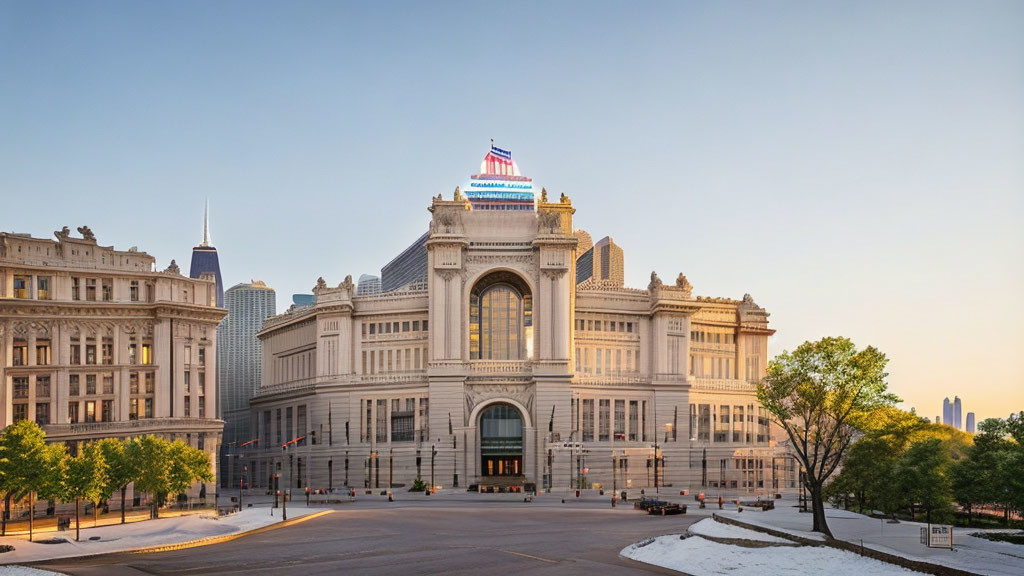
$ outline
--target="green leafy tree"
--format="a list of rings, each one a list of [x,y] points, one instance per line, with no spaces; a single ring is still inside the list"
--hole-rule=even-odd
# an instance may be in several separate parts
[[[806,342],[791,352],[783,352],[769,363],[766,379],[758,385],[758,399],[786,432],[797,457],[805,471],[803,482],[811,497],[813,512],[813,530],[831,536],[824,513],[824,485],[838,467],[858,428],[866,425],[869,415],[884,406],[895,404],[900,399],[887,391],[885,366],[887,362],[886,356],[872,346],[858,351],[852,341],[844,337],[830,338],[814,342]]]
[[[107,482],[107,474],[108,466],[101,448],[97,443],[89,443],[84,445],[76,456],[67,458],[65,473],[62,480],[63,488],[61,499],[67,501],[73,498],[75,502],[76,520],[76,541],[80,539],[80,509],[82,500],[92,501],[97,508],[103,496],[104,487]]]
[[[911,444],[901,456],[896,466],[896,490],[903,495],[913,518],[915,509],[918,505],[925,510],[927,521],[931,523],[935,514],[937,520],[948,520],[951,515],[952,490],[948,472],[951,464],[948,450],[939,438],[932,438]]]
[[[36,495],[44,499],[59,498],[62,488],[61,483],[65,457],[65,449],[63,444],[50,445],[45,442],[45,432],[33,421],[23,420],[4,429],[0,436],[0,452],[8,456],[2,474],[3,484],[2,488],[9,511],[10,497],[19,497],[27,493],[29,500],[29,539],[32,540],[34,532],[34,504]],[[7,514],[5,513],[4,532]]]
[[[186,492],[196,481],[209,482],[215,481],[209,456],[204,451],[194,448],[179,440],[169,444],[168,448],[171,464],[168,476],[169,480],[167,490],[170,495]]]
[[[169,444],[167,440],[151,435],[134,438],[126,447],[126,456],[135,462],[139,472],[135,480],[135,486],[136,490],[150,494],[152,503],[151,518],[159,518],[159,508],[163,505],[167,495],[170,471]]]
[[[130,441],[124,441],[113,438],[107,438],[99,441],[98,443],[108,465],[107,480],[103,489],[103,499],[109,499],[115,491],[120,491],[121,503],[121,523],[125,524],[126,494],[128,485],[136,480],[139,474],[139,470],[136,461],[129,457],[127,446]]]
[[[890,513],[891,504],[887,500],[888,493],[891,489],[891,480],[898,453],[896,448],[890,443],[876,437],[866,437],[853,443],[844,458],[841,471],[826,488],[827,495],[834,499],[838,499],[852,496],[860,512],[864,512],[866,507],[870,510],[878,509]]]

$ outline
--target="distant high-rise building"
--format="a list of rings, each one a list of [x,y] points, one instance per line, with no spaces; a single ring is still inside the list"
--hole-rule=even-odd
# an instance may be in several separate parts
[[[414,284],[421,283],[425,285],[427,278],[427,264],[428,260],[426,243],[429,237],[429,232],[422,235],[411,245],[387,264],[381,268],[380,286],[378,291],[388,292]],[[362,276],[359,284],[362,285]]]
[[[968,412],[966,416],[966,431],[969,433],[975,433],[975,412]]]
[[[359,277],[357,284],[356,295],[371,295],[381,293],[381,281],[380,277],[368,274],[364,274]]]
[[[953,414],[952,405],[948,397],[946,397],[943,402],[943,411],[942,424],[951,426],[953,423]]]
[[[210,242],[208,210],[208,202],[204,214],[204,230],[202,243],[193,248],[189,277],[194,278],[200,278],[205,274],[213,274],[216,282],[216,304],[218,308],[224,306],[224,291],[217,250]]]
[[[225,421],[222,446],[222,486],[237,486],[242,474],[237,462],[228,462],[232,454],[242,454],[246,448],[242,446],[254,438],[249,409],[249,400],[256,394],[261,378],[262,354],[262,343],[256,336],[262,326],[264,319],[276,314],[276,295],[274,290],[261,281],[254,281],[249,284],[237,284],[225,292],[225,304],[229,314],[218,328],[217,382],[219,415]],[[250,446],[249,450],[266,447]]]
[[[315,296],[312,294],[293,294],[292,299],[293,305],[300,307],[311,306],[315,305]]]
[[[605,237],[599,241],[591,248],[577,257],[577,284],[589,279],[597,281],[605,281],[615,286],[624,286],[624,251],[609,237]],[[579,231],[577,231],[577,238],[580,238]]]
[[[953,417],[954,427],[958,430],[962,430],[962,407],[960,398],[957,396],[955,396],[953,410]]]
[[[941,418],[941,416],[937,415],[935,418],[934,423],[939,424],[941,424],[942,423]]]

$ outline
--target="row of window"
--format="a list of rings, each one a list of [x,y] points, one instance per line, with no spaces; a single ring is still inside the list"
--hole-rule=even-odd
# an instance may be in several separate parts
[[[361,375],[400,371],[421,370],[426,368],[427,358],[427,347],[422,347],[411,348],[368,350],[362,350]]]
[[[731,332],[719,332],[704,330],[694,330],[690,332],[691,342],[695,344],[700,343],[727,344],[736,344],[736,335]]]
[[[68,412],[67,423],[72,424],[116,421],[113,414],[113,399],[102,399],[100,400],[73,400],[68,403]],[[129,419],[134,420],[153,417],[153,397],[130,398]],[[35,412],[34,421],[42,427],[52,423],[51,403],[47,400],[34,403]],[[15,423],[29,418],[29,402],[24,402],[12,402],[13,419]],[[202,399],[200,399],[200,417],[202,417],[203,407]]]
[[[634,333],[634,322],[630,321],[598,320],[584,319],[576,319],[576,331],[601,331],[625,333]]]
[[[315,350],[308,350],[291,354],[284,356],[280,356],[275,358],[274,366],[275,370],[274,381],[279,383],[312,378],[316,376],[315,367],[316,355]]]
[[[576,373],[606,375],[633,374],[639,372],[640,360],[640,349],[608,349],[585,347],[576,347]]]
[[[690,372],[694,377],[703,378],[708,378],[731,379],[735,377],[733,369],[733,359],[725,357],[717,357],[697,355],[691,355],[691,367]]]
[[[604,398],[583,398],[580,402],[575,396],[572,400],[573,428],[580,430],[582,442],[603,441],[648,441],[647,427],[648,405],[647,400],[635,400]]]
[[[114,301],[114,282],[112,278],[71,277],[71,299],[77,301],[81,300],[90,301]],[[13,282],[13,297],[20,299],[31,299],[33,295],[33,281],[35,288],[35,299],[42,300],[53,300],[54,283],[53,276],[14,275]],[[153,302],[153,285],[149,283],[142,283],[138,280],[131,280],[129,284],[129,300],[133,302],[144,301]]]
[[[751,443],[755,442],[762,443],[770,440],[770,421],[766,408],[750,404],[743,406],[715,405],[707,404],[690,404],[690,437],[702,441],[710,441],[712,437],[717,442]]]
[[[291,406],[262,411],[262,420],[257,417],[254,422],[254,434],[263,449],[268,449],[274,446],[293,445],[302,446],[306,445],[308,439],[311,444],[316,444],[316,432],[310,429],[307,417],[307,405],[303,404],[296,406]],[[272,439],[275,444],[270,444]]]
[[[428,331],[428,320],[412,320],[410,321],[401,321],[370,323],[362,323],[362,335],[392,334],[412,332]]]
[[[84,346],[80,338],[70,340],[67,357],[69,365],[110,365],[114,364],[115,349],[112,337],[103,337],[98,345],[95,338],[90,337],[84,339]],[[51,343],[50,339],[36,339],[35,344],[34,364],[30,364],[29,345],[28,340],[21,338],[15,338],[12,347],[12,366],[27,366],[32,365],[43,366],[50,365],[52,361]],[[127,349],[127,364],[152,364],[153,356],[153,348],[151,343],[145,342],[141,344],[141,357],[138,352],[139,345],[132,336]],[[205,364],[205,349],[200,348],[200,363]]]
[[[361,399],[361,411],[364,418],[360,436],[361,441],[367,443],[412,442],[417,440],[424,441],[429,437],[429,399],[425,397],[409,397],[405,398],[381,398]]]

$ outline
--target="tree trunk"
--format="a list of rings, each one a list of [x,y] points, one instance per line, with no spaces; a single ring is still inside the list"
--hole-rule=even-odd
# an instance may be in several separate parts
[[[812,484],[808,486],[811,495],[813,515],[813,531],[822,533],[831,538],[833,535],[828,527],[825,515],[822,488],[821,484]]]
[[[127,486],[126,485],[121,488],[121,524],[125,524],[125,512],[126,494],[126,490]]]
[[[12,494],[11,492],[7,492],[4,498],[5,502],[5,506],[0,523],[3,527],[0,527],[0,535],[5,536],[6,534],[6,528],[7,522],[10,512],[10,506],[11,502]]]
[[[931,508],[929,507],[927,508],[926,509],[926,513],[927,523],[930,524],[931,524]]]
[[[94,521],[93,525],[94,527],[98,526],[98,503],[94,501]]]
[[[33,540],[34,524],[34,506],[33,502],[34,498],[34,491],[29,491],[29,518],[30,530],[29,541],[32,542]]]
[[[80,498],[76,497],[76,541],[80,541]]]

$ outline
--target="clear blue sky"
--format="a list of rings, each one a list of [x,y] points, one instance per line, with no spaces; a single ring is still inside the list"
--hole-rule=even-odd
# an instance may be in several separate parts
[[[1024,407],[1024,2],[990,2],[466,3],[52,2],[2,0],[0,12],[0,229],[47,237],[62,226],[91,225],[101,243],[147,250],[165,267],[172,257],[186,268],[192,246],[201,241],[203,200],[210,198],[212,234],[227,285],[260,278],[277,290],[280,310],[323,275],[330,283],[378,269],[427,228],[429,198],[466,182],[492,139],[514,152],[522,171],[554,194],[569,193],[577,206],[576,223],[597,238],[610,234],[626,251],[627,283],[643,288],[653,268],[665,279],[684,271],[701,295],[739,297],[748,291],[773,314],[772,353],[824,335],[841,334],[882,349],[890,356],[891,387],[926,417],[940,414],[942,397],[957,394],[981,419]]]

